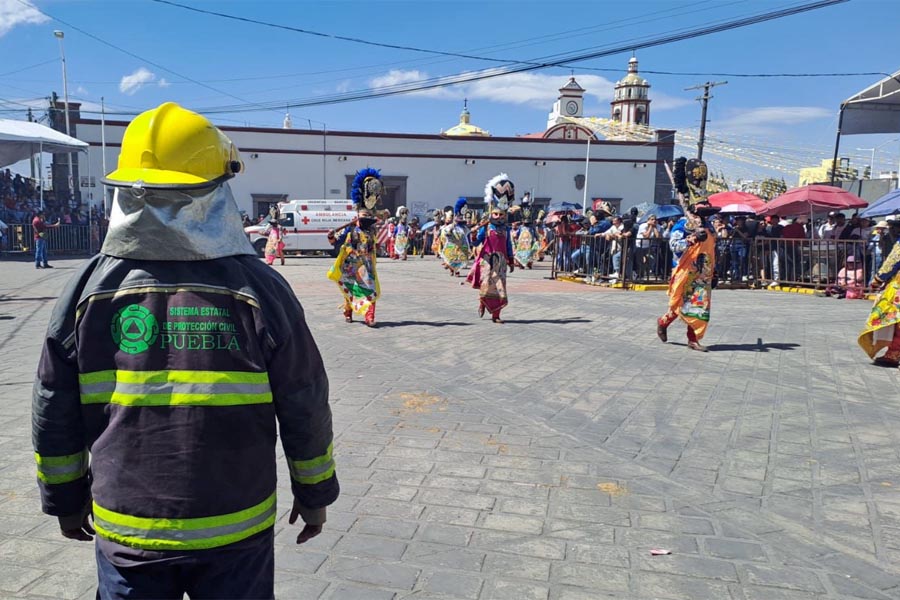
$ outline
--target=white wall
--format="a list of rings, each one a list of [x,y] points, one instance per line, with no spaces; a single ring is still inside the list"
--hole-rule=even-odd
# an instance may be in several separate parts
[[[586,143],[560,140],[489,138],[443,138],[439,136],[409,136],[389,134],[330,133],[324,137],[325,157],[323,162],[323,136],[321,131],[269,130],[223,127],[224,131],[240,148],[246,171],[230,181],[240,209],[252,211],[251,193],[286,194],[291,198],[322,198],[346,198],[346,177],[367,166],[379,169],[383,175],[407,176],[407,203],[424,202],[431,208],[452,204],[458,196],[482,196],[485,183],[498,172],[507,172],[517,189],[517,197],[532,189],[535,197],[550,197],[554,201],[582,202],[583,192],[575,188],[574,176],[584,173]],[[588,197],[623,198],[622,209],[644,202],[653,202],[656,168],[656,144],[591,143],[591,168],[588,175]],[[102,176],[99,122],[82,120],[78,125],[78,137],[92,145],[90,169],[82,162],[82,175]],[[107,171],[116,168],[119,148],[125,125],[106,123]],[[278,150],[309,152],[305,154],[278,153]],[[94,197],[97,202],[103,193],[95,187]],[[546,161],[546,166],[536,166],[535,161]],[[466,159],[474,160],[476,164],[466,165]],[[615,159],[622,162],[607,162],[603,159]]]

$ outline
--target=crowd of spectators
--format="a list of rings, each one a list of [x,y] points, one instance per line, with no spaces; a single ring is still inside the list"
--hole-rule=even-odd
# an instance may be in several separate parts
[[[12,173],[9,169],[0,170],[0,219],[8,225],[17,224],[31,224],[36,214],[37,210],[41,208],[41,195],[40,184],[31,178]],[[103,220],[104,216],[102,208],[92,208],[89,214],[86,205],[72,206],[59,200],[52,193],[46,192],[43,199],[45,214],[45,218],[48,223],[59,223],[63,225],[88,225],[93,220]]]
[[[849,217],[840,212],[832,212],[823,220],[811,223],[808,217],[783,219],[776,215],[761,217],[750,215],[716,215],[710,219],[717,236],[716,274],[719,280],[739,284],[779,286],[782,282],[824,284],[840,298],[850,289],[864,287],[878,269],[900,233],[900,222],[881,221],[876,223],[855,214]],[[622,216],[596,213],[584,219],[576,214],[563,219],[556,225],[554,233],[558,236],[556,266],[558,270],[613,283],[626,276],[633,281],[666,281],[672,269],[671,251],[668,246],[669,233],[677,219],[663,219],[652,215],[642,218],[634,210]]]

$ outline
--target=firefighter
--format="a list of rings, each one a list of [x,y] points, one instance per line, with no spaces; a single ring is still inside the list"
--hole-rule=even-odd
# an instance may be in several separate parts
[[[163,598],[202,597],[273,598],[274,524],[276,517],[276,419],[290,473],[293,505],[288,522],[305,521],[296,543],[303,543],[321,532],[328,506],[339,494],[332,455],[332,426],[326,372],[301,307],[285,279],[257,259],[241,227],[241,220],[227,180],[241,170],[240,156],[231,141],[205,118],[170,102],[137,116],[125,131],[117,169],[104,180],[116,190],[109,231],[99,255],[87,262],[69,282],[54,308],[42,350],[33,396],[33,439],[43,511],[58,518],[63,537],[89,542],[95,534],[100,598],[144,597]]]

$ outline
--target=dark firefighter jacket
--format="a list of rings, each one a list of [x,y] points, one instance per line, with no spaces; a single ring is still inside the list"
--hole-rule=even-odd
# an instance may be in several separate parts
[[[281,277],[253,256],[235,256],[197,262],[149,261],[116,258],[101,254],[87,263],[69,283],[55,307],[44,343],[33,394],[33,440],[44,513],[64,517],[83,513],[91,500],[95,527],[101,541],[147,551],[190,551],[229,546],[271,529],[276,519],[276,419],[279,427],[295,499],[312,514],[333,502],[339,493],[332,455],[332,427],[326,371],[295,294]]]

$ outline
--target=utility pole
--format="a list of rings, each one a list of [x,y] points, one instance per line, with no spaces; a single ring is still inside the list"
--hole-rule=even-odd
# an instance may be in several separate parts
[[[33,181],[35,180],[35,160],[33,152],[30,156],[30,174]],[[28,108],[27,114],[28,122],[34,122],[33,114],[31,108]]]
[[[702,107],[700,128],[698,144],[698,159],[702,159],[705,137],[705,131],[707,119],[707,114],[708,102],[713,97],[709,95],[710,89],[715,86],[727,84],[727,81],[713,82],[708,82],[687,88],[684,91],[699,89],[705,90],[702,97],[696,99],[701,102]]]

